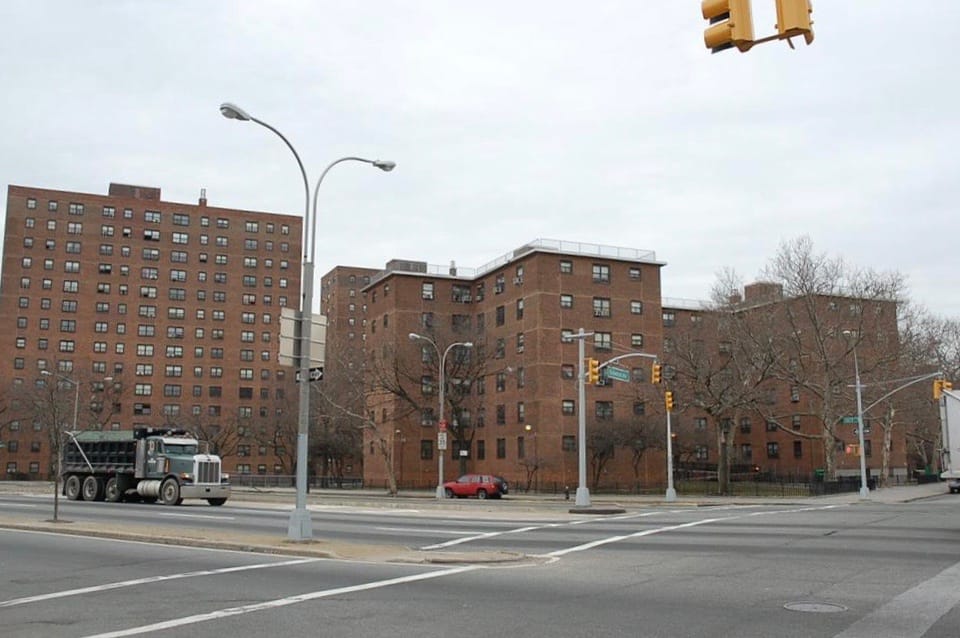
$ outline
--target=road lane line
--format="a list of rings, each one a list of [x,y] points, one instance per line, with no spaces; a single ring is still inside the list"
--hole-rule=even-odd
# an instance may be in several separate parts
[[[419,548],[422,550],[429,550],[440,549],[477,540],[485,539],[508,534],[520,533],[535,530],[542,529],[546,526],[541,525],[539,526],[530,526],[522,528],[477,534],[478,535],[453,540],[441,543],[426,546]]]
[[[378,527],[374,529],[381,531],[399,532],[410,533],[419,533],[442,534],[463,535],[467,534],[472,535],[482,534],[483,532],[476,530],[454,530],[434,529],[412,528],[388,527]]]
[[[128,587],[165,581],[203,576],[216,575],[268,568],[288,566],[318,561],[318,558],[305,558],[279,562],[240,566],[149,577],[105,584],[26,597],[4,601],[0,601],[0,608],[11,607],[36,602]]]
[[[304,602],[345,594],[353,593],[453,575],[476,570],[480,566],[470,565],[413,575],[400,577],[350,586],[318,591],[211,612],[115,631],[87,636],[83,638],[120,638],[171,629],[188,625],[261,611],[275,609]]]
[[[232,521],[237,519],[233,516],[213,515],[187,514],[176,513],[156,512],[157,517],[181,518],[198,519],[221,520]]]
[[[728,516],[703,519],[686,523],[644,530],[630,534],[614,536],[600,539],[579,545],[545,554],[550,557],[559,557],[570,553],[582,551],[632,538],[636,538],[723,521],[733,520],[762,515],[795,513],[828,509],[840,507],[834,504],[829,506],[803,507],[786,510],[777,510],[745,513]]]
[[[874,611],[851,625],[844,631],[836,635],[835,638],[920,638],[945,614],[953,609],[960,601],[960,563],[956,563],[942,572],[894,598]]]

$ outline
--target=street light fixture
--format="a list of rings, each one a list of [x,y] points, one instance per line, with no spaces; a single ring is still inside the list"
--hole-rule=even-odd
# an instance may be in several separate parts
[[[446,425],[444,420],[445,392],[445,361],[448,354],[454,347],[472,348],[474,344],[470,342],[453,342],[441,353],[440,349],[435,341],[427,337],[412,332],[407,335],[411,341],[422,340],[431,344],[436,351],[439,359],[439,405],[438,424],[441,430],[445,432]],[[436,499],[445,499],[444,482],[444,463],[445,449],[441,449],[438,440],[438,456],[439,460],[438,473],[438,482],[436,490]]]
[[[860,497],[864,499],[869,498],[869,490],[867,482],[864,437],[864,428],[862,394],[862,385],[860,375],[858,359],[856,348],[856,341],[852,341],[852,350],[854,358],[855,370],[855,385],[857,408],[858,434],[861,485],[859,493]],[[846,330],[842,333],[847,337],[854,336],[852,331]]]
[[[312,538],[312,525],[309,512],[306,507],[308,449],[311,336],[316,236],[316,218],[317,196],[320,185],[329,170],[338,163],[346,161],[358,161],[370,164],[386,172],[392,171],[396,164],[386,160],[373,160],[357,157],[344,157],[334,161],[326,167],[316,184],[313,197],[313,209],[311,215],[309,182],[303,164],[297,151],[282,133],[271,125],[252,116],[241,108],[229,102],[220,105],[220,112],[225,118],[241,121],[252,121],[266,128],[281,138],[296,159],[303,180],[305,197],[302,263],[302,298],[300,328],[300,377],[298,415],[297,459],[296,474],[296,505],[289,519],[288,536],[291,540],[306,540]]]

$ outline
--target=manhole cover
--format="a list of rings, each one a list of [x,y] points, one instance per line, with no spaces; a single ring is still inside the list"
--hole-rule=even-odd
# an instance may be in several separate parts
[[[784,605],[785,609],[793,611],[816,613],[834,613],[846,611],[847,607],[839,604],[824,602],[792,602]]]

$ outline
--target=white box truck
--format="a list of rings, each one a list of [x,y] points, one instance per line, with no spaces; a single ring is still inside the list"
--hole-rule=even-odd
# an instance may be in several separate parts
[[[942,470],[940,477],[946,480],[950,493],[960,493],[960,392],[944,389],[941,393],[940,404],[942,432],[941,464]]]

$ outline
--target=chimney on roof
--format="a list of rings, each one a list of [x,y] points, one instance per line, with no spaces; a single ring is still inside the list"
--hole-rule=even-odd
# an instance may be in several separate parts
[[[201,188],[199,202],[199,206],[206,206],[207,204],[206,190],[205,188]]]
[[[451,260],[449,270],[449,275],[454,276],[458,275],[457,274],[457,268],[454,260]]]
[[[783,288],[782,284],[774,282],[755,282],[744,287],[744,295],[745,301],[754,303],[774,301],[782,299],[783,293]]]

